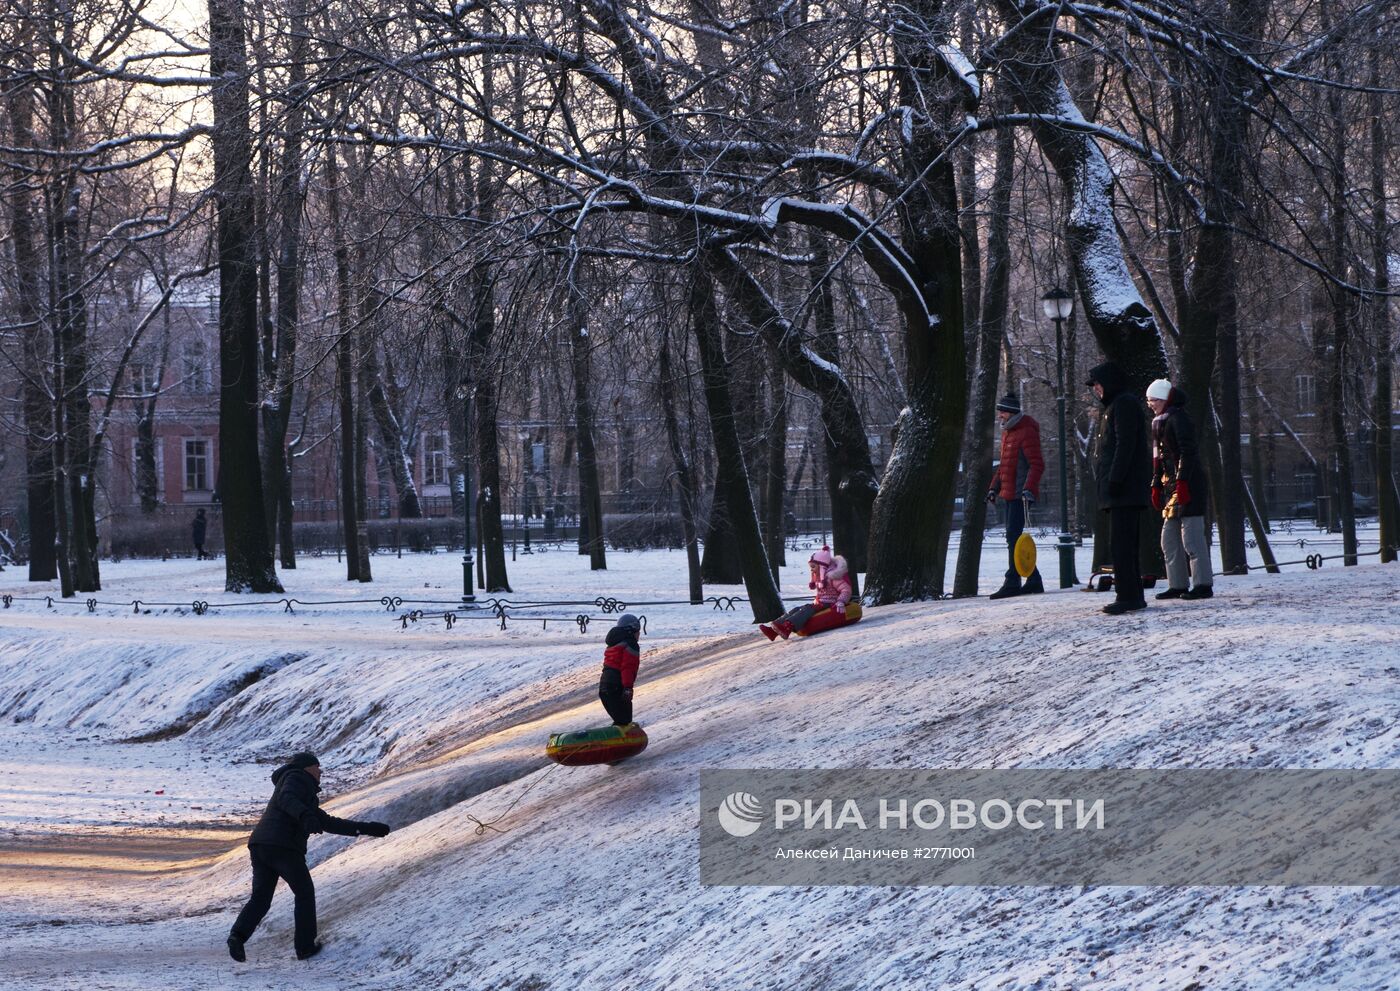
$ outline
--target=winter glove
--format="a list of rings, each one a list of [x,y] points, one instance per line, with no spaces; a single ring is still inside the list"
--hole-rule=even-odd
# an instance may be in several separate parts
[[[359,823],[359,831],[361,835],[381,838],[388,835],[390,831],[390,827],[385,823],[373,821]]]
[[[1023,490],[1021,496],[1022,499],[1033,505],[1037,502],[1035,495],[1028,490]]]
[[[1154,509],[1160,512],[1164,507],[1164,494],[1161,485],[1153,485],[1151,489],[1151,502]]]
[[[989,504],[995,504],[998,498],[996,489],[990,489],[986,495],[986,502]]]
[[[633,688],[625,688],[624,693],[625,697],[630,701],[633,697]]]
[[[1188,485],[1183,479],[1179,479],[1176,483],[1175,494],[1176,503],[1181,507],[1190,503],[1191,497]]]

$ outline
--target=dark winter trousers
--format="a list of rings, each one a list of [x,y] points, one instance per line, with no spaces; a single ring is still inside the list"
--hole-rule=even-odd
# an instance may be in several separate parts
[[[599,698],[615,725],[624,726],[633,721],[633,707],[631,699],[622,685],[621,673],[618,669],[605,665],[600,679]]]
[[[789,623],[794,631],[800,631],[806,624],[821,609],[814,604],[809,603],[794,608],[783,615],[779,620]]]
[[[1006,515],[1006,536],[1008,548],[1008,568],[1005,574],[1006,581],[1020,585],[1019,573],[1016,568],[1015,555],[1015,545],[1025,529],[1025,503],[1020,499],[1014,499],[1005,503]],[[1038,574],[1038,568],[1033,571],[1033,575]]]
[[[299,954],[311,950],[316,940],[317,930],[314,886],[303,854],[292,850],[265,844],[253,844],[249,846],[253,872],[251,896],[234,923],[230,934],[246,943],[269,910],[279,877],[287,882],[295,897],[294,913],[295,927],[294,947]]]
[[[1134,605],[1144,603],[1139,545],[1141,521],[1143,510],[1135,507],[1109,508],[1110,543],[1113,571],[1113,585],[1117,601]]]

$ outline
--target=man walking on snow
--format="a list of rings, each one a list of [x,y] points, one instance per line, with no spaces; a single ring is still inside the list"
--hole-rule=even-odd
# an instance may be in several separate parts
[[[294,945],[297,959],[304,960],[316,955],[322,948],[318,938],[314,887],[306,862],[307,839],[310,833],[328,832],[340,835],[384,837],[391,831],[385,823],[338,819],[319,808],[321,769],[316,755],[301,751],[273,773],[274,792],[248,843],[253,871],[251,896],[238,916],[227,939],[228,952],[236,962],[246,961],[245,944],[269,910],[279,876],[288,883],[295,897],[294,913],[295,929]]]
[[[993,599],[1043,592],[1043,581],[1037,568],[1023,584],[1015,565],[1015,545],[1024,530],[1027,505],[1037,502],[1044,466],[1038,421],[1022,412],[1019,398],[1014,394],[1007,394],[996,404],[996,411],[1003,430],[999,464],[986,497],[988,503],[994,505],[1000,497],[1005,506],[1006,524],[1009,564],[1002,587],[989,597]]]

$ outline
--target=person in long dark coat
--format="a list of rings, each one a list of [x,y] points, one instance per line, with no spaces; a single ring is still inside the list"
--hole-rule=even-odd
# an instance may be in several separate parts
[[[1127,376],[1116,363],[1107,362],[1092,369],[1087,382],[1103,405],[1095,472],[1100,510],[1109,513],[1111,552],[1115,601],[1103,607],[1105,613],[1116,615],[1145,608],[1139,550],[1141,515],[1150,503],[1151,463],[1147,418],[1144,404],[1128,388]]]
[[[196,513],[192,523],[192,542],[197,554],[197,561],[213,556],[207,554],[204,548],[207,531],[207,519],[205,511],[202,507]]]
[[[349,836],[386,836],[391,828],[382,822],[347,820],[331,816],[319,807],[321,769],[316,755],[301,751],[271,774],[275,790],[248,843],[253,871],[252,894],[238,916],[227,939],[228,952],[236,962],[246,961],[244,945],[268,912],[279,877],[286,882],[294,893],[294,947],[297,959],[305,960],[319,953],[322,945],[317,939],[315,891],[306,861],[308,834],[324,832]]]

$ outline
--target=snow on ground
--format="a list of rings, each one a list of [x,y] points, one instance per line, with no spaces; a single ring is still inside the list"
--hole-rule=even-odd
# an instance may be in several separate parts
[[[1385,888],[702,888],[698,882],[698,771],[718,767],[1400,767],[1400,568],[1379,565],[1221,579],[1211,602],[1162,604],[1114,621],[1097,612],[1107,597],[1073,590],[999,603],[978,599],[872,609],[857,629],[770,645],[748,627],[749,613],[683,605],[632,607],[649,618],[636,703],[653,741],[647,753],[617,768],[556,768],[541,756],[547,733],[602,722],[595,686],[605,620],[594,607],[552,607],[550,624],[462,620],[449,632],[436,610],[405,630],[376,601],[384,593],[451,601],[461,588],[458,556],[374,557],[375,583],[347,586],[334,558],[311,559],[283,578],[296,599],[370,598],[359,606],[243,608],[200,615],[166,606],[134,614],[129,601],[221,601],[222,562],[122,562],[106,571],[98,611],[22,601],[0,617],[0,988],[931,988],[1393,988],[1400,973],[1400,896]],[[307,965],[290,957],[290,893],[282,889],[243,966],[228,960],[221,941],[247,890],[246,827],[266,799],[271,762],[305,746],[322,753],[332,812],[393,823],[388,839],[312,838],[326,954]],[[629,603],[684,598],[684,557],[678,551],[610,555],[607,575],[589,574],[584,558],[560,550],[516,560],[514,601],[613,595]],[[1005,550],[988,538],[983,589],[995,588]],[[790,554],[783,589],[803,590],[805,550]],[[1338,551],[1307,529],[1308,546],[1280,558]],[[0,574],[0,592],[33,598],[39,591]],[[567,620],[579,610],[597,617],[585,635]],[[1055,576],[1051,540],[1040,540],[1043,571]],[[476,828],[510,808],[500,833]]]

